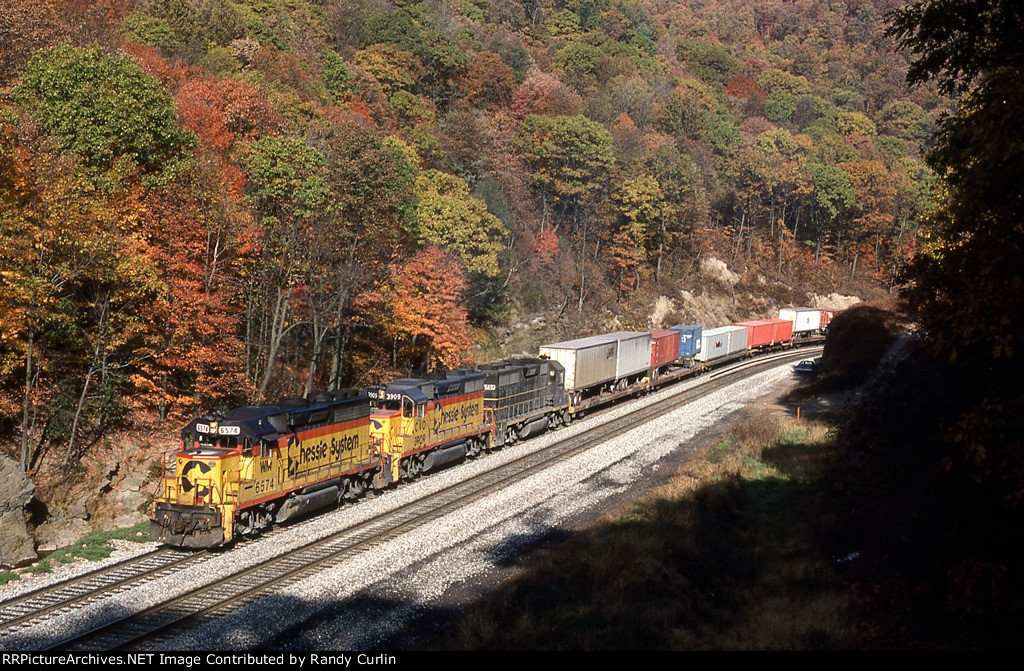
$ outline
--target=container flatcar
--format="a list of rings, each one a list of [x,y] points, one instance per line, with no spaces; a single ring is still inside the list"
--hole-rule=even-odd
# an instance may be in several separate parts
[[[599,390],[601,386],[615,381],[618,344],[616,340],[601,335],[544,345],[539,348],[539,356],[548,358],[561,364],[565,371],[564,388],[573,399],[574,404],[578,404],[584,392],[592,389]]]
[[[835,315],[835,309],[822,309],[821,313],[820,330],[823,334],[833,319]]]
[[[748,337],[747,347],[751,349],[758,349],[778,346],[792,342],[793,332],[793,322],[785,319],[764,319],[734,323],[733,325],[747,328]]]
[[[658,377],[674,362],[679,358],[680,331],[675,330],[651,330],[651,349],[650,364],[652,377]]]
[[[680,348],[679,357],[682,363],[688,367],[692,366],[697,354],[702,351],[702,336],[703,330],[701,325],[685,325],[681,324],[670,327],[671,330],[677,330],[680,334]]]
[[[793,322],[793,337],[808,337],[822,333],[834,316],[835,311],[831,309],[807,308],[784,308],[779,311],[779,318]]]
[[[652,336],[650,332],[638,332],[622,331],[606,335],[611,339],[615,339],[618,344],[616,358],[616,385],[619,390],[623,389],[640,377],[646,376],[650,369],[651,347]]]
[[[714,361],[735,354],[746,351],[747,347],[747,328],[737,326],[724,326],[718,328],[706,330],[702,334],[702,349],[695,357],[698,361],[707,362]]]

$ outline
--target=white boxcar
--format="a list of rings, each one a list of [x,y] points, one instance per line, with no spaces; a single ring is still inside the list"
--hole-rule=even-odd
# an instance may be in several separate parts
[[[616,362],[616,379],[621,379],[650,369],[651,363],[651,332],[616,332],[606,335],[610,339],[615,339],[618,343]]]
[[[746,350],[747,346],[747,327],[724,326],[718,328],[707,330],[702,333],[702,347],[700,352],[696,353],[695,358],[700,361],[710,361]]]
[[[561,364],[565,369],[564,385],[567,392],[584,389],[616,379],[618,341],[606,335],[601,335],[544,345],[539,348],[539,354]]]
[[[794,324],[793,329],[794,334],[810,332],[817,332],[822,328],[821,321],[822,310],[817,308],[785,308],[779,310],[779,318],[791,321]]]

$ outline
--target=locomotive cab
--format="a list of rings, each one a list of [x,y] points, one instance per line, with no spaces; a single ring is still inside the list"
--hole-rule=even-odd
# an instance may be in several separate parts
[[[160,542],[181,547],[212,547],[222,545],[232,534],[234,505],[237,499],[239,462],[245,449],[252,453],[253,436],[243,432],[243,428],[236,422],[224,421],[220,418],[199,417],[194,419],[181,433],[181,449],[176,453],[172,476],[164,477],[151,522],[151,537]]]

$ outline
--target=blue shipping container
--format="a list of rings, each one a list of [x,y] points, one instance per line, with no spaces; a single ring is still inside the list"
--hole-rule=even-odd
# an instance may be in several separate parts
[[[670,330],[676,330],[680,332],[680,350],[679,354],[680,358],[691,358],[701,351],[702,333],[702,327],[699,325],[677,325],[669,327]]]

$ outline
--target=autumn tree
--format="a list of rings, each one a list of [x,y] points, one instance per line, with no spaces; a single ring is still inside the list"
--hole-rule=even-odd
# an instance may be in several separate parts
[[[609,173],[615,162],[610,134],[601,125],[582,116],[544,117],[530,114],[523,122],[519,143],[523,158],[533,173],[533,178],[541,193],[546,219],[548,207],[553,205],[559,217],[555,225],[556,231],[564,217],[571,217],[574,223],[578,220],[580,206],[590,197],[599,192],[607,182]]]
[[[65,43],[36,52],[11,95],[60,143],[62,149],[76,153],[82,163],[97,175],[114,170],[122,174],[136,167],[148,175],[175,169],[187,158],[187,152],[194,142],[193,136],[178,125],[176,109],[169,94],[128,57],[111,55],[99,47],[78,48]]]
[[[439,367],[453,368],[460,364],[471,342],[467,328],[467,312],[464,306],[466,285],[464,272],[459,262],[437,247],[431,246],[417,252],[406,262],[395,266],[387,282],[378,289],[360,296],[359,302],[367,319],[376,325],[392,342],[392,365],[397,367],[399,346],[404,342],[415,358],[419,358],[421,370]]]
[[[849,234],[851,252],[851,279],[855,276],[860,255],[866,251],[873,256],[877,254],[883,232],[887,233],[892,224],[894,215],[896,190],[888,170],[882,162],[863,160],[841,164],[843,171],[848,175],[851,189],[855,196]]]
[[[261,251],[256,264],[250,301],[249,330],[254,332],[258,328],[264,332],[257,359],[262,363],[257,393],[264,397],[270,385],[283,339],[298,323],[291,320],[295,292],[304,281],[309,268],[306,263],[310,249],[309,236],[314,225],[332,206],[323,155],[302,140],[284,137],[268,137],[251,142],[245,162],[249,177],[249,195],[262,230]]]
[[[477,107],[491,109],[508,104],[516,88],[515,76],[512,68],[505,64],[496,53],[483,52],[475,55],[460,80],[460,85],[468,102]]]
[[[244,342],[241,337],[244,312],[244,284],[239,272],[244,255],[244,240],[252,223],[236,204],[220,202],[226,195],[216,189],[217,176],[208,176],[206,184],[192,182],[190,189],[164,190],[147,194],[142,224],[150,245],[152,262],[161,278],[161,289],[155,299],[140,311],[160,327],[151,337],[152,356],[141,362],[133,383],[138,392],[137,407],[157,410],[157,421],[178,417],[205,406],[244,402],[251,395],[251,383],[246,379]]]
[[[582,210],[606,189],[615,160],[610,133],[599,124],[581,116],[547,118],[530,114],[524,121],[520,132],[518,145],[524,162],[533,171],[533,179],[540,192],[543,209],[541,232],[545,229],[550,205],[557,215],[555,232],[567,218],[572,224],[572,233],[579,237],[580,271],[578,311],[582,311],[587,274],[587,249],[592,221]]]
[[[114,194],[96,188],[90,177],[72,155],[61,152],[58,144],[36,132],[38,128],[27,123],[17,135],[11,125],[4,128],[0,163],[5,176],[0,182],[0,269],[6,285],[0,300],[0,312],[12,325],[13,339],[0,344],[0,360],[7,371],[21,370],[24,382],[20,390],[21,421],[19,426],[22,467],[27,470],[37,466],[49,447],[61,445],[56,460],[62,468],[74,464],[88,440],[125,417],[125,404],[141,362],[152,357],[156,350],[151,340],[155,326],[147,317],[145,308],[159,295],[162,286],[141,228],[142,210],[138,185]],[[19,139],[19,149],[11,152],[13,139]]]
[[[261,92],[253,86],[239,80],[231,79],[216,80],[192,79],[183,84],[177,92],[176,101],[184,125],[196,133],[205,145],[227,154],[237,141],[251,139],[275,130],[279,124],[276,113],[272,110]]]
[[[929,236],[906,273],[904,296],[919,318],[931,351],[950,365],[955,384],[976,395],[958,408],[954,428],[946,437],[962,451],[958,455],[978,477],[995,486],[1007,502],[1017,506],[1024,495],[1024,446],[1021,442],[1021,335],[1024,331],[1024,210],[1024,107],[1020,82],[1024,67],[1024,46],[1017,29],[1024,24],[1024,7],[1017,3],[994,0],[936,1],[915,3],[895,13],[892,34],[916,57],[907,77],[914,83],[934,82],[944,91],[958,96],[958,112],[941,123],[929,161],[942,183],[938,207],[926,222]]]
[[[666,255],[676,250],[684,234],[692,231],[697,226],[706,221],[708,214],[708,195],[704,189],[697,165],[692,159],[671,143],[650,150],[646,157],[646,165],[664,196],[656,227],[652,232],[652,252],[655,257],[655,279],[661,280]]]
[[[313,231],[318,270],[305,290],[313,341],[307,387],[312,387],[318,362],[325,359],[330,362],[328,384],[334,388],[340,386],[344,373],[345,355],[351,336],[351,327],[356,314],[352,303],[358,295],[375,287],[387,276],[394,261],[413,247],[416,240],[416,205],[414,181],[417,173],[417,156],[410,147],[397,138],[385,137],[371,128],[349,123],[333,128],[318,144],[325,161],[326,175],[333,204],[329,218],[319,221]],[[329,344],[331,351],[321,351]]]
[[[617,225],[612,237],[609,253],[617,272],[620,291],[637,289],[640,285],[643,269],[650,255],[650,245],[656,223],[663,219],[665,206],[664,195],[656,179],[649,175],[641,175],[635,178],[625,179],[612,192],[612,200],[618,219]]]
[[[856,202],[856,195],[852,189],[848,175],[838,166],[823,164],[817,161],[809,161],[804,167],[813,184],[814,192],[812,199],[812,214],[814,218],[816,232],[815,245],[815,261],[819,259],[826,234],[833,234]]]
[[[553,74],[543,72],[537,69],[531,69],[526,78],[513,95],[511,111],[514,118],[522,120],[531,114],[555,116],[571,116],[580,114],[585,106],[581,96],[563,83]]]
[[[57,8],[50,0],[0,0],[0,84],[6,85],[23,69],[35,51],[60,39],[66,39],[69,31],[68,25],[62,21]]]
[[[421,243],[445,248],[459,258],[468,272],[492,277],[499,272],[499,255],[503,247],[502,240],[508,234],[501,221],[487,211],[484,203],[472,197],[467,184],[457,177],[435,170],[429,170],[416,177],[416,185],[418,230]]]

